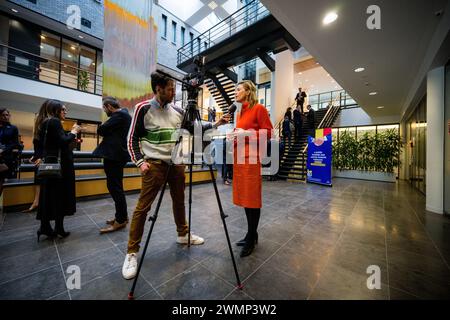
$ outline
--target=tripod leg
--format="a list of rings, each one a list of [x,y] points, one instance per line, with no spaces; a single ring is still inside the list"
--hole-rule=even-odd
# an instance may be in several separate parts
[[[189,199],[188,218],[188,248],[190,248],[190,244],[191,228],[191,220],[192,200],[192,187],[193,167],[193,154],[191,158],[191,163],[189,166],[189,175],[190,179],[189,184]]]
[[[138,278],[144,259],[149,243],[154,226],[155,222],[156,222],[164,194],[168,181],[170,171],[172,167],[172,163],[168,168],[166,174],[163,186],[162,187],[158,201],[155,211],[153,215],[149,217],[149,221],[152,221],[151,225],[142,254],[138,266],[137,272],[135,277],[130,291],[128,295],[128,299],[130,300],[134,300],[134,293]]]
[[[235,260],[230,240],[225,219],[228,217],[224,214],[224,213],[221,202],[213,170],[212,165],[209,165],[210,172],[211,176],[211,179],[213,183],[216,199],[219,207],[220,214],[223,224],[227,240],[227,242],[231,257],[235,274],[237,282],[237,288],[242,290],[243,286],[240,280]]]

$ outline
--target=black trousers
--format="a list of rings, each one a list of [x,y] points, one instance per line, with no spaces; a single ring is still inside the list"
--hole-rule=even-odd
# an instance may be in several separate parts
[[[301,134],[301,129],[302,125],[301,122],[294,122],[295,132],[294,130],[295,134],[294,133],[295,137],[296,138],[300,138]]]
[[[107,187],[115,203],[115,218],[118,223],[123,223],[128,219],[127,208],[126,200],[123,188],[123,170],[126,163],[127,162],[104,159],[104,169],[107,179]]]

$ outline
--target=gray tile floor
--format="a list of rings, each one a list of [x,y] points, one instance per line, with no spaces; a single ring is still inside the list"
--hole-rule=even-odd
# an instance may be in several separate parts
[[[259,230],[259,243],[251,257],[239,258],[239,248],[233,244],[246,233],[246,222],[243,210],[231,204],[231,187],[219,185],[223,207],[229,216],[226,220],[240,276],[245,288],[241,291],[236,289],[236,282],[222,224],[211,184],[194,186],[192,230],[206,239],[205,245],[188,248],[175,243],[176,235],[171,210],[171,202],[168,192],[153,233],[135,294],[138,299],[296,299],[450,299],[450,218],[425,212],[423,196],[403,182],[395,184],[336,179],[332,188],[287,182],[263,182],[264,204]],[[131,283],[121,277],[121,268],[126,248],[128,229],[101,236],[97,231],[114,212],[111,199],[78,202],[77,214],[66,219],[66,229],[72,232],[68,239],[35,241],[38,224],[34,214],[10,213],[0,216],[0,299],[126,299]],[[66,283],[72,275],[66,271],[72,265],[79,266],[81,273],[81,289],[67,290]],[[368,277],[367,268],[372,265],[379,266],[381,288],[370,290],[367,286]],[[130,217],[136,203],[138,194],[127,196]]]

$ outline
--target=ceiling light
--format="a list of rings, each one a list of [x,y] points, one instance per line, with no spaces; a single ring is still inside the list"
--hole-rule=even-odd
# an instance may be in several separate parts
[[[44,46],[42,45],[39,46],[41,47],[39,48],[44,49]]]
[[[76,49],[75,46],[71,46],[71,49],[74,50]]]
[[[92,65],[95,66],[95,62],[93,62]]]
[[[377,92],[371,92],[368,94],[372,96],[377,95]]]
[[[300,75],[302,75],[302,72],[297,73]]]
[[[44,40],[47,38],[43,35],[40,35],[40,37],[43,41]]]
[[[363,71],[366,69],[362,67],[360,67],[354,70],[354,71],[358,73]]]
[[[307,79],[304,81],[309,82],[309,80]]]
[[[383,109],[385,107],[383,106],[378,106],[377,109]]]
[[[82,35],[78,35],[79,38],[82,39],[84,38]]]
[[[13,8],[10,10],[15,13],[19,13],[17,12],[19,11]]]
[[[216,2],[215,1],[211,1],[208,5],[211,9],[212,10],[216,9],[218,6]]]
[[[335,12],[331,12],[327,14],[323,20],[323,24],[326,25],[327,25],[335,21],[338,17],[338,16]]]
[[[68,58],[72,58],[72,55],[68,54],[68,56],[67,54]]]

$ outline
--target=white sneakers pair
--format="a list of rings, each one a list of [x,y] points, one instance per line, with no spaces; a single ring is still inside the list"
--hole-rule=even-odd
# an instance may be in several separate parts
[[[128,280],[132,279],[136,276],[138,265],[137,257],[137,253],[130,253],[126,255],[124,263],[122,269],[122,274],[124,278]],[[190,240],[191,245],[200,245],[204,243],[204,239],[196,235],[191,233]],[[177,236],[177,243],[182,244],[188,244],[188,233],[184,236]]]

